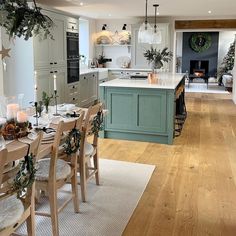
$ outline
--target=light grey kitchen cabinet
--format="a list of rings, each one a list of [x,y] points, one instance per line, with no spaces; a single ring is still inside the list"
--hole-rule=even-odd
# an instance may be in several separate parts
[[[50,95],[54,95],[54,80],[53,76],[54,74],[56,75],[57,93],[58,97],[57,100],[58,104],[60,103],[64,103],[65,101],[65,79],[67,75],[66,68],[61,68],[57,70],[43,69],[37,71],[37,81],[38,87],[37,100],[40,101],[42,100],[42,92],[45,91],[50,97]],[[54,104],[54,99],[53,102]]]
[[[79,105],[79,82],[74,82],[76,83],[69,84],[67,87],[66,99],[67,103],[72,104]]]
[[[46,14],[53,20],[54,24],[54,26],[51,32],[53,36],[53,39],[49,38],[43,40],[40,36],[38,36],[34,37],[33,41],[34,53],[34,60],[35,68],[36,70],[45,68],[66,66],[66,30],[65,32],[66,24],[66,17],[58,14],[45,11],[45,15]]]
[[[98,77],[97,73],[88,73],[80,76],[79,87],[79,106],[83,107],[87,107],[95,102],[98,98]]]

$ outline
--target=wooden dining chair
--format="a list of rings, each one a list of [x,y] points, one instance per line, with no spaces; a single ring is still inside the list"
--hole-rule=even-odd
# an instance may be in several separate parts
[[[94,125],[98,116],[102,115],[102,110],[103,106],[101,102],[97,104],[88,108],[87,114],[86,114],[84,123],[82,128],[83,132],[80,149],[78,152],[78,170],[80,174],[81,197],[83,202],[87,201],[87,182],[94,176],[96,180],[96,184],[99,185],[99,167],[98,144],[98,132],[97,127],[96,129]],[[90,141],[91,139],[91,142],[88,141],[88,137]]]
[[[39,145],[41,140],[42,134],[40,133],[34,141],[30,141],[28,145],[18,141],[14,141],[14,150],[9,152],[8,152],[7,148],[0,150],[0,236],[5,236],[13,234],[18,227],[25,221],[27,222],[27,229],[28,235],[33,236],[35,235],[35,217],[34,192],[35,188],[34,179],[27,178],[31,183],[25,188],[16,188],[16,176],[18,176],[18,182],[19,180],[19,171],[22,166],[22,162],[24,158],[32,158],[30,162],[28,162],[32,168],[35,163],[35,158],[38,152]],[[35,173],[30,171],[26,173]],[[28,176],[33,177],[33,174]],[[28,169],[28,164],[26,164],[26,165]]]
[[[79,212],[79,200],[78,196],[77,175],[77,156],[76,151],[68,156],[65,152],[64,146],[68,136],[68,133],[76,128],[76,132],[79,130],[81,133],[82,126],[82,122],[85,114],[81,111],[79,118],[66,122],[60,121],[57,127],[54,141],[51,152],[49,157],[44,158],[38,161],[38,169],[36,175],[36,192],[43,191],[48,196],[49,200],[50,209],[50,213],[36,211],[36,215],[51,217],[52,229],[54,236],[59,236],[58,214],[72,199],[73,201],[75,214]],[[69,198],[59,207],[57,203],[57,193],[60,188],[67,183],[71,183],[72,190]]]

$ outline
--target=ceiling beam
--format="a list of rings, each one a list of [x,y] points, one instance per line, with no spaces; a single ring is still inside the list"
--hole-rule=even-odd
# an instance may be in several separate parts
[[[175,28],[176,30],[183,29],[227,29],[236,29],[236,19],[217,19],[215,20],[179,20],[175,21]]]

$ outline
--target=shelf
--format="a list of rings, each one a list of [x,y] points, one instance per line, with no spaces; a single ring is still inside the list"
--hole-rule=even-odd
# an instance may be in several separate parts
[[[96,47],[104,47],[102,46],[109,47],[129,47],[133,45],[129,44],[95,44]]]

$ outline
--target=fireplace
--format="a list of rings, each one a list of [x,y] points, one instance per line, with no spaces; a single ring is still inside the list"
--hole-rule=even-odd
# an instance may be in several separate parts
[[[207,60],[190,60],[190,75],[192,75],[196,77],[197,79],[197,77],[201,78],[199,77],[204,77],[208,75],[209,67],[209,61]]]

